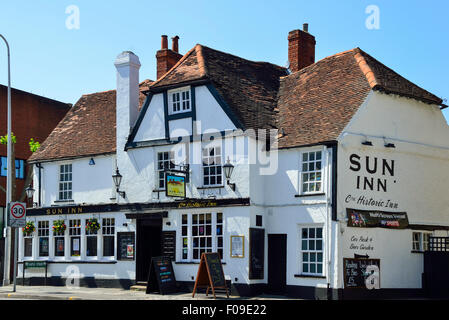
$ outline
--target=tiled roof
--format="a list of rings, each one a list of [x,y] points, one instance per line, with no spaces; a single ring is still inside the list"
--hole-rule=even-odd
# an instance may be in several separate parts
[[[254,128],[277,128],[283,133],[279,140],[279,148],[315,144],[336,140],[341,132],[363,102],[371,90],[375,90],[412,98],[431,104],[441,105],[442,100],[434,95],[410,82],[363,51],[357,48],[325,58],[292,74],[288,74],[286,69],[269,63],[249,61],[230,54],[218,51],[198,44],[182,57],[178,63],[157,81],[144,80],[140,85],[140,106],[144,101],[146,91],[161,91],[171,87],[194,83],[211,83],[228,106],[243,129]],[[112,153],[116,151],[115,90],[82,96],[29,161],[38,161]]]
[[[116,152],[116,89],[107,91],[83,95],[60,122],[36,152],[27,161],[34,162],[83,156],[90,156],[102,154],[112,153]],[[146,80],[140,83],[140,91],[147,90],[151,80]],[[141,107],[145,99],[145,95],[141,93],[139,98]]]
[[[440,105],[442,100],[407,80],[367,54],[358,47],[323,59],[299,71],[281,79],[277,106],[279,110],[277,118],[277,128],[284,134],[279,137],[279,148],[313,144],[330,141],[335,141],[363,102],[370,91],[375,90],[409,97],[429,103]]]
[[[207,80],[211,82],[220,95],[229,106],[239,122],[245,129],[270,128],[274,127],[274,112],[280,77],[287,75],[287,69],[270,63],[251,61],[198,44],[187,53],[172,69],[150,86],[150,90],[194,81]]]

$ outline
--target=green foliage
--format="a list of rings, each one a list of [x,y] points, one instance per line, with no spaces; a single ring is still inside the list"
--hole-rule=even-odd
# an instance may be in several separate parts
[[[4,135],[6,136],[0,136],[0,144],[7,145],[8,139],[8,135]],[[16,138],[14,134],[12,133],[11,139],[14,144],[16,143]]]
[[[34,140],[32,137],[29,142],[30,150],[30,151],[34,153],[35,152],[40,148],[40,143],[38,141],[34,141]]]

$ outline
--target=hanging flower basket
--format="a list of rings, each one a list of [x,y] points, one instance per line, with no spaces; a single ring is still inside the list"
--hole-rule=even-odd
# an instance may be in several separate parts
[[[99,230],[100,229],[100,225],[97,219],[95,218],[91,218],[93,219],[88,219],[86,222],[86,231],[92,232],[93,233]]]
[[[35,225],[33,221],[27,221],[25,227],[22,228],[23,233],[25,236],[29,236],[32,235],[36,228],[35,229]]]
[[[66,223],[65,225],[64,220],[55,220],[53,224],[53,231],[56,233],[63,233],[66,229]]]

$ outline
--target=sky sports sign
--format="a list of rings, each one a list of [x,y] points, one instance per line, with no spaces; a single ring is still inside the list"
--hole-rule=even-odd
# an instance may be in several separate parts
[[[407,228],[409,224],[407,214],[404,212],[399,212],[395,213],[380,211],[370,211],[354,209],[347,208],[348,227],[373,228],[378,227],[382,228],[399,229],[403,229]]]

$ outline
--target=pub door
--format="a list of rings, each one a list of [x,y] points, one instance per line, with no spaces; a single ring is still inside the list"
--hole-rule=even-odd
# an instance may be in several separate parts
[[[136,248],[136,282],[147,282],[150,267],[151,257],[160,256],[161,252],[162,218],[158,217],[148,218],[137,219]]]
[[[268,293],[277,294],[284,294],[286,291],[286,271],[287,249],[287,234],[268,234],[268,288]]]

